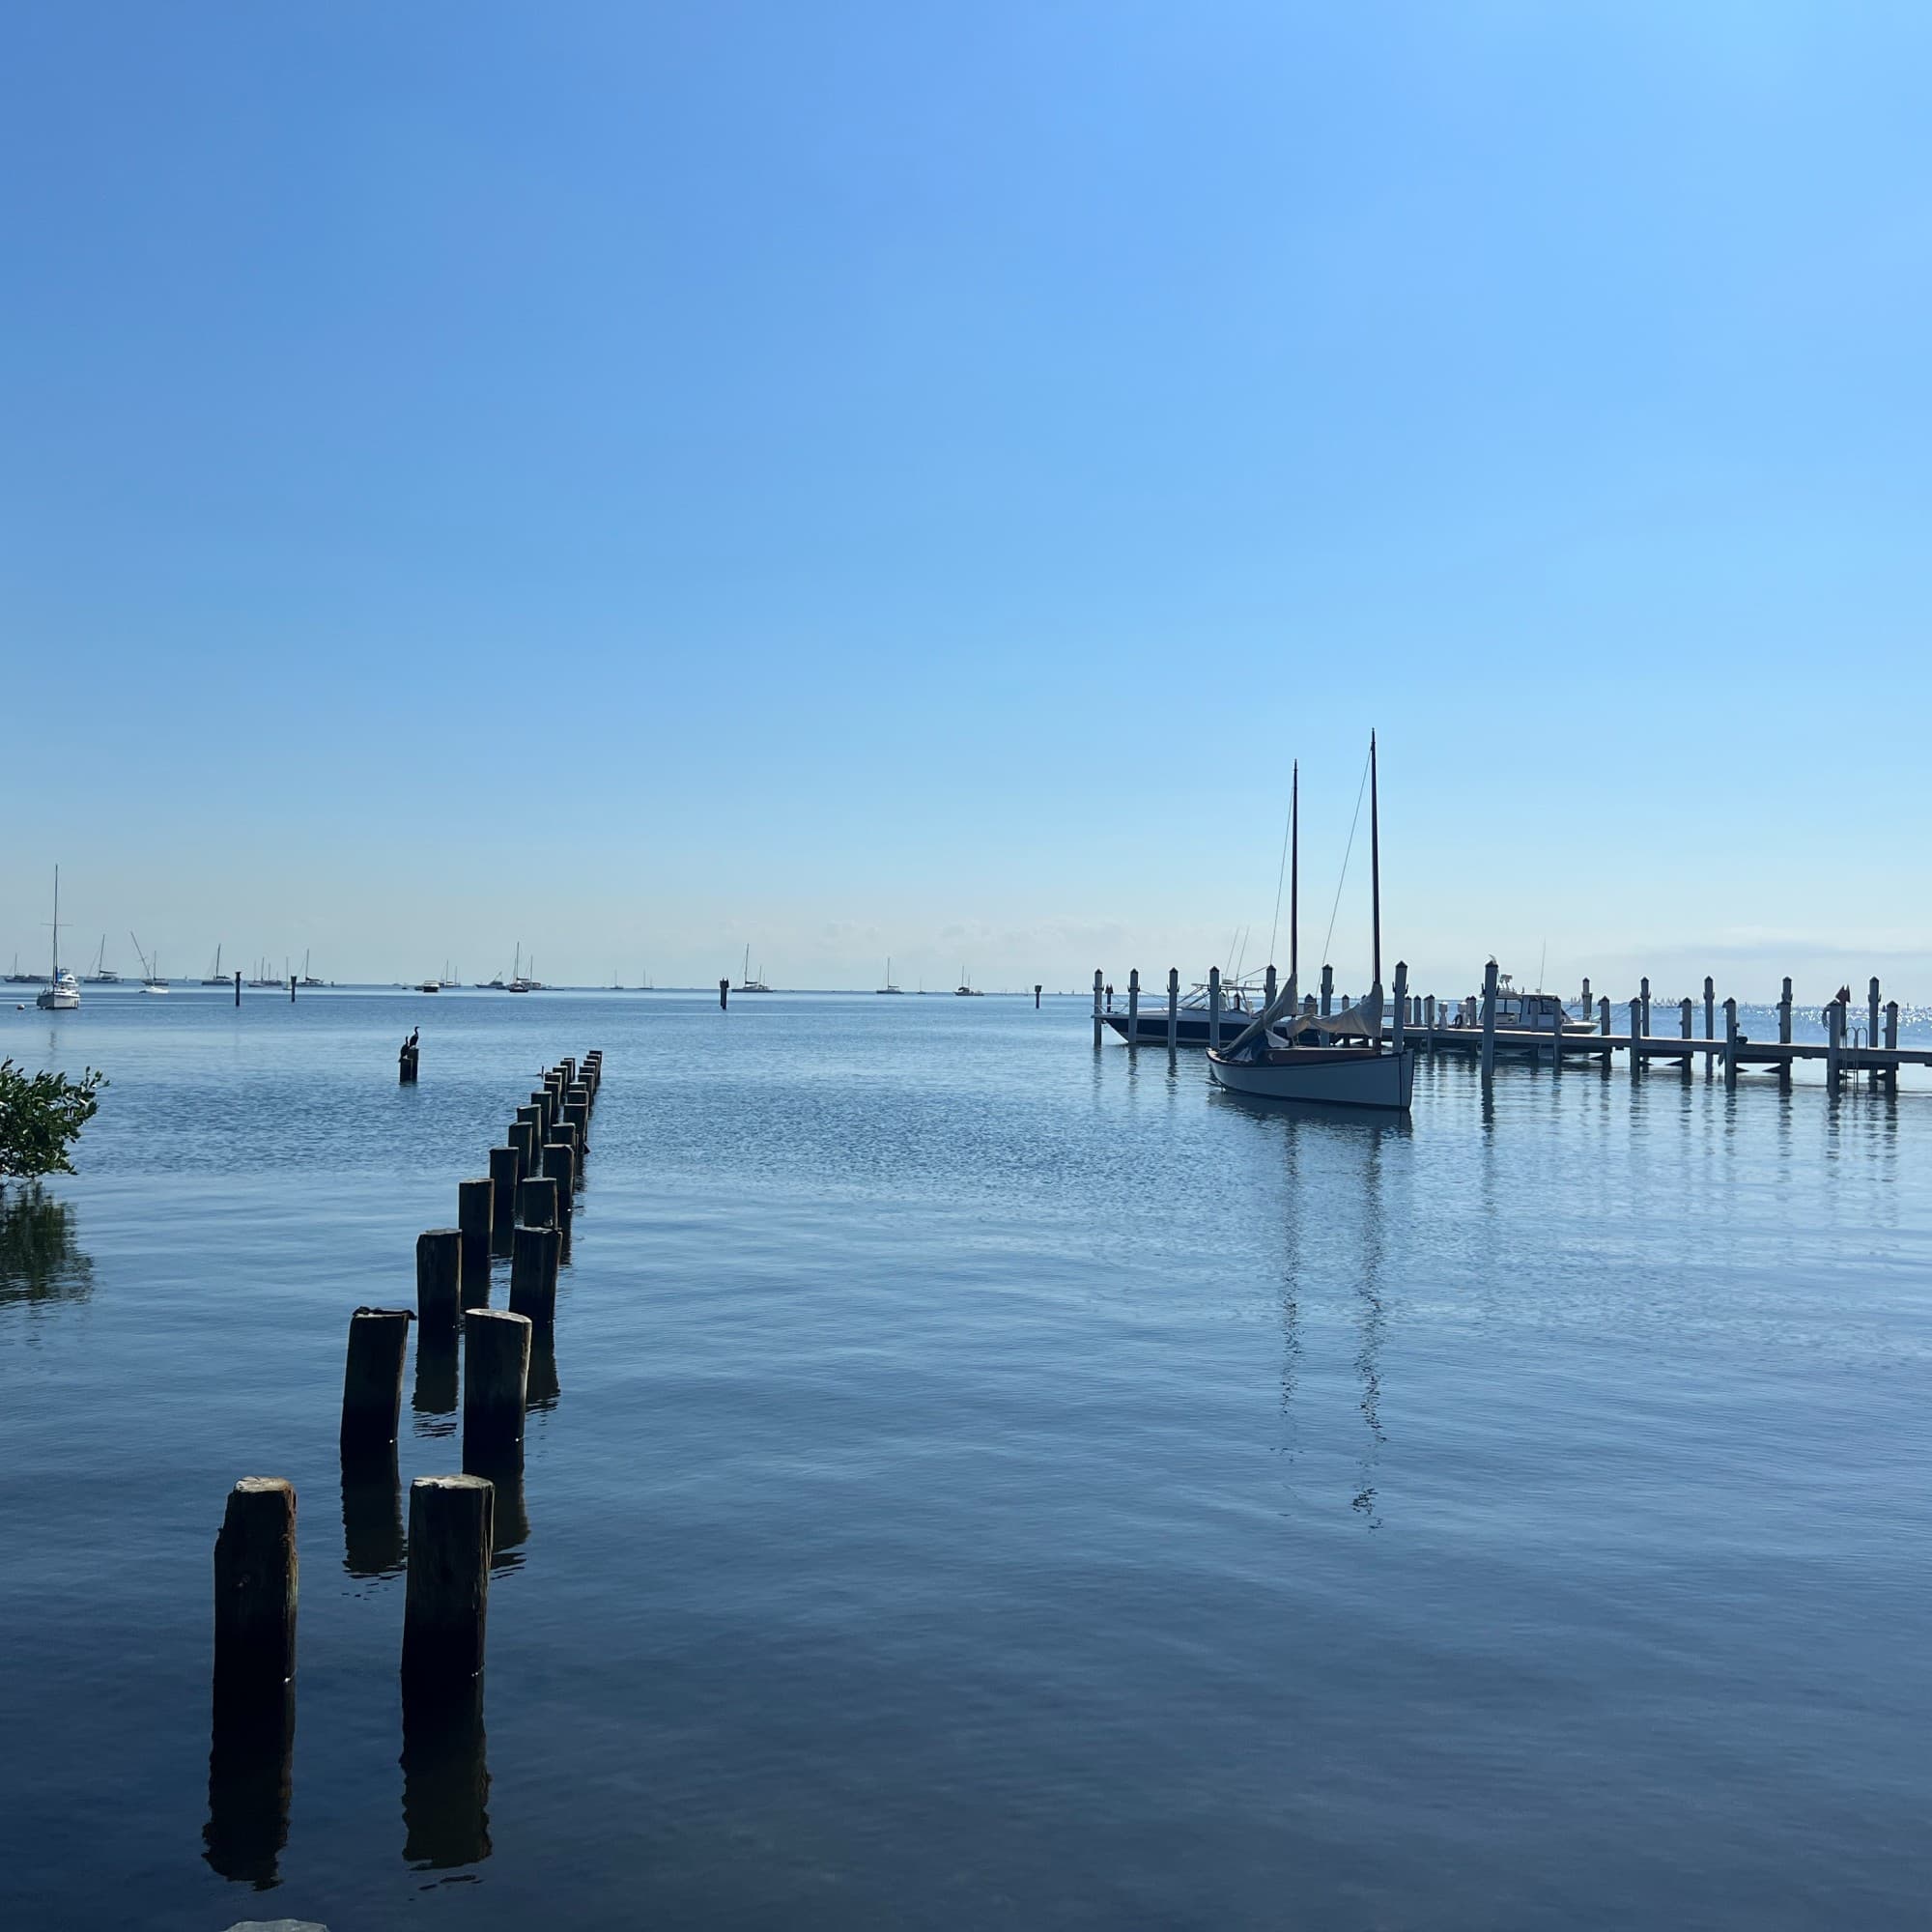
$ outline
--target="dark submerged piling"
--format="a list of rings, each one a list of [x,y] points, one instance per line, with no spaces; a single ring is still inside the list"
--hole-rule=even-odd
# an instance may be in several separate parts
[[[461,1231],[456,1229],[437,1229],[419,1235],[416,1248],[417,1312],[426,1331],[453,1332],[461,1304],[460,1288],[462,1276]]]
[[[536,1329],[548,1329],[554,1323],[560,1248],[560,1231],[554,1227],[518,1226],[514,1234],[509,1307],[512,1313],[528,1318]]]
[[[237,1482],[229,1495],[213,1556],[215,1662],[216,1685],[229,1684],[245,1690],[280,1686],[294,1676],[298,1591],[295,1489],[286,1479],[248,1476]]]
[[[508,1145],[489,1150],[492,1189],[491,1236],[493,1244],[499,1252],[507,1248],[515,1219],[515,1193],[519,1179],[517,1149]]]
[[[466,1467],[522,1450],[532,1324],[528,1316],[474,1308],[466,1312],[463,1373],[463,1449]]]
[[[358,1307],[352,1316],[347,1351],[339,1440],[342,1459],[365,1461],[392,1453],[397,1437],[411,1313],[405,1309],[375,1309]]]
[[[458,1184],[458,1217],[460,1236],[460,1283],[464,1306],[472,1300],[487,1301],[490,1289],[490,1246],[494,1208],[494,1186],[491,1178],[465,1179]]]
[[[494,1490],[488,1480],[469,1474],[417,1478],[411,1486],[408,1566],[402,1660],[405,1696],[457,1690],[473,1684],[484,1664],[489,1556],[494,1533]]]

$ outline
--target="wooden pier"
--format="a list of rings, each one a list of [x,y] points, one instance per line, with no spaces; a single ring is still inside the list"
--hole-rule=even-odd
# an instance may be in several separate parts
[[[1613,1032],[1611,1001],[1597,999],[1594,1027],[1567,1018],[1560,1030],[1498,1025],[1499,977],[1493,959],[1485,966],[1482,994],[1456,1003],[1408,994],[1406,963],[1399,962],[1380,1033],[1382,1044],[1406,1046],[1421,1055],[1463,1054],[1479,1060],[1486,1082],[1492,1077],[1497,1053],[1517,1054],[1560,1067],[1575,1061],[1592,1061],[1607,1072],[1619,1053],[1634,1078],[1661,1060],[1690,1072],[1701,1059],[1708,1079],[1719,1073],[1732,1086],[1742,1069],[1770,1070],[1785,1088],[1800,1062],[1821,1064],[1829,1091],[1837,1092],[1847,1076],[1862,1075],[1894,1094],[1902,1066],[1932,1067],[1932,1047],[1900,1047],[1898,1002],[1881,1004],[1879,980],[1872,978],[1862,1006],[1836,999],[1823,1009],[1827,1038],[1811,1041],[1794,1040],[1792,980],[1785,978],[1776,1007],[1777,1039],[1756,1039],[1738,1030],[1739,1002],[1716,1000],[1713,980],[1705,978],[1701,1006],[1687,997],[1675,1007],[1676,1033],[1655,1031],[1648,978],[1628,1004],[1625,1027]],[[1113,1019],[1124,1020],[1128,1046],[1178,1045],[1180,980],[1178,969],[1169,969],[1161,1040],[1142,1037],[1142,974],[1130,971],[1125,1008],[1117,1009],[1103,970],[1095,969],[1094,987],[1094,1043],[1100,1046]],[[1250,1011],[1224,1009],[1221,974],[1214,968],[1208,973],[1208,1042],[1216,1045],[1233,1040],[1254,1016]],[[1327,1016],[1338,1009],[1331,967],[1321,968],[1321,994],[1302,999],[1302,1014]],[[1275,995],[1276,969],[1265,969],[1265,997]],[[1581,1006],[1590,1012],[1590,981],[1584,980]]]

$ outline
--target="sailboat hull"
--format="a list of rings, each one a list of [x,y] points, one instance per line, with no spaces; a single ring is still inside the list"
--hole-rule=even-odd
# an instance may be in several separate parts
[[[1275,1049],[1260,1062],[1233,1061],[1210,1049],[1207,1056],[1210,1075],[1219,1087],[1253,1097],[1401,1112],[1409,1110],[1413,1079],[1413,1055],[1406,1049],[1399,1054],[1365,1048],[1296,1048]]]

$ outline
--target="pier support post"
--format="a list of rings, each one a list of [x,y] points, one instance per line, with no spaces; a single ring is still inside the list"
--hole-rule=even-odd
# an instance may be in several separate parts
[[[1629,1044],[1631,1071],[1633,1078],[1636,1078],[1641,1069],[1642,1058],[1640,1042],[1642,1038],[1641,1026],[1641,999],[1634,997],[1630,1002],[1630,1040]]]
[[[1648,976],[1640,978],[1640,992],[1642,1026],[1641,1031],[1645,1038],[1651,1036],[1651,998],[1650,983]]]
[[[556,1208],[556,1227],[567,1235],[571,1225],[574,1208],[575,1157],[570,1146],[553,1143],[544,1150],[544,1176],[554,1182]]]
[[[1495,1077],[1496,1067],[1496,962],[1492,959],[1483,969],[1483,1084],[1486,1088]]]
[[[390,1453],[397,1440],[411,1313],[405,1309],[364,1308],[354,1311],[349,1333],[339,1436],[340,1452],[345,1459],[362,1460]]]
[[[1738,1004],[1735,997],[1727,997],[1724,1003],[1725,1032],[1725,1082],[1727,1089],[1735,1089],[1737,1079],[1739,1036],[1738,1031]]]
[[[1103,1003],[1104,978],[1102,969],[1096,968],[1094,975],[1093,1009],[1093,1046],[1097,1049],[1102,1043],[1104,1024],[1103,1017]]]
[[[729,984],[728,978],[723,978],[719,982],[719,1002],[721,1010],[728,1010],[728,994]]]
[[[1780,1044],[1790,1044],[1792,1040],[1793,1002],[1793,983],[1790,976],[1782,978],[1780,999],[1778,1005],[1778,1037]]]
[[[1840,1092],[1841,1057],[1845,1019],[1844,1004],[1834,999],[1826,1009],[1827,1035],[1827,1083],[1829,1092],[1834,1095]]]
[[[1178,1043],[1179,990],[1179,977],[1178,968],[1171,967],[1168,978],[1167,1040],[1168,1051],[1172,1053],[1177,1049]]]
[[[1435,1039],[1436,1021],[1436,997],[1429,994],[1424,1001],[1424,1024],[1425,1047],[1433,1059],[1435,1043]]]
[[[517,1195],[516,1223],[523,1226],[554,1228],[559,1226],[556,1181],[553,1176],[538,1175],[520,1183]]]
[[[1140,998],[1140,975],[1137,967],[1129,972],[1127,1005],[1127,1022],[1128,1043],[1130,1047],[1138,1047],[1138,1013]]]
[[[1320,1011],[1322,1018],[1332,1015],[1334,992],[1334,977],[1332,965],[1326,963],[1321,967]]]
[[[1680,1009],[1681,1037],[1687,1041],[1691,1040],[1693,1024],[1693,1002],[1687,996],[1681,1001]],[[1693,1057],[1688,1050],[1679,1063],[1686,1073],[1692,1071]]]
[[[489,1481],[471,1474],[417,1478],[411,1487],[402,1673],[407,1685],[435,1688],[469,1684],[483,1669],[490,1555],[494,1538],[494,1487]]]
[[[1869,1048],[1879,1043],[1881,1006],[1879,978],[1871,977],[1868,987],[1868,1020],[1866,1034],[1866,1044]]]
[[[489,1150],[492,1189],[492,1241],[498,1244],[507,1243],[514,1224],[515,1190],[519,1179],[517,1150],[510,1145]]]
[[[1589,977],[1584,975],[1581,985],[1580,1012],[1587,1021],[1593,1010]]]
[[[1406,1027],[1408,1012],[1407,971],[1406,962],[1399,960],[1395,968],[1393,982],[1393,1007],[1394,1016],[1391,1037],[1391,1050],[1399,1057],[1405,1050]]]
[[[238,970],[234,975],[234,1004],[238,1009],[242,1003],[242,973]]]
[[[1209,969],[1208,980],[1208,1041],[1211,1048],[1218,1049],[1221,1043],[1221,1023],[1222,996],[1220,969],[1216,966]]]
[[[1899,1003],[1894,1000],[1888,1003],[1885,1009],[1884,1045],[1889,1053],[1895,1053],[1898,1045]],[[1898,1067],[1895,1060],[1886,1071],[1887,1090],[1895,1095],[1898,1090]]]
[[[467,1467],[520,1453],[523,1442],[532,1322],[527,1316],[485,1309],[466,1310],[463,1374],[463,1456]]]
[[[417,1313],[426,1332],[454,1332],[462,1301],[461,1232],[456,1229],[428,1230],[418,1236],[416,1247]]]
[[[549,1329],[554,1323],[561,1236],[557,1229],[519,1226],[514,1231],[509,1312],[528,1318],[536,1329]]]
[[[1704,1028],[1707,1044],[1705,1052],[1705,1069],[1707,1081],[1713,1075],[1712,1061],[1716,1037],[1716,1011],[1714,980],[1709,976],[1705,977],[1703,989],[1704,1010]]]
[[[471,1299],[487,1301],[490,1290],[490,1245],[495,1208],[493,1179],[470,1179],[459,1182],[458,1220],[460,1238],[460,1286],[462,1302],[468,1306]]]
[[[289,1480],[244,1476],[231,1490],[213,1552],[215,1674],[217,1692],[226,1685],[278,1688],[294,1675],[298,1595],[296,1492]]]

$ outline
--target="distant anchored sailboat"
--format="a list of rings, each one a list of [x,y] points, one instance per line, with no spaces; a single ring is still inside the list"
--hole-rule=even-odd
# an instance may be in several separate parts
[[[887,955],[887,968],[884,984],[875,990],[880,995],[902,995],[902,989],[893,980],[891,956]]]
[[[54,903],[51,966],[46,985],[35,1000],[37,1008],[43,1010],[71,1010],[79,1009],[81,997],[74,976],[60,967],[58,948],[59,923],[59,874],[57,865],[54,870]]]
[[[83,977],[83,984],[119,984],[120,979],[118,972],[105,966],[104,959],[105,934],[103,934],[94,972]]]
[[[752,976],[749,963],[749,945],[745,952],[744,972],[741,983],[732,990],[741,993],[766,993],[771,990],[763,978],[762,964],[756,979]]]
[[[1293,864],[1291,897],[1291,957],[1288,980],[1275,999],[1226,1047],[1208,1050],[1210,1076],[1222,1088],[1254,1097],[1354,1106],[1406,1113],[1410,1107],[1413,1063],[1407,1048],[1386,1049],[1381,1040],[1383,994],[1381,979],[1378,839],[1376,742],[1372,732],[1370,753],[1373,972],[1371,993],[1353,1009],[1326,1017],[1301,1012],[1298,985],[1298,767],[1293,781],[1291,817]],[[1397,994],[1405,995],[1399,969]]]

